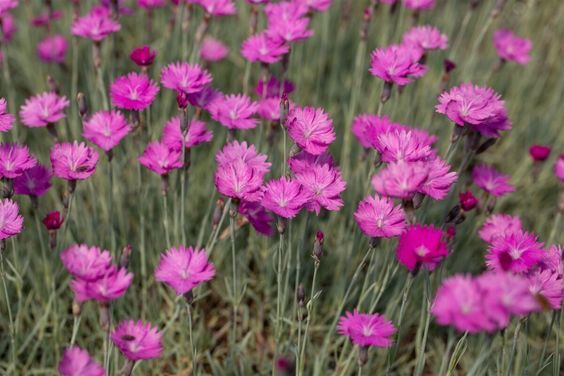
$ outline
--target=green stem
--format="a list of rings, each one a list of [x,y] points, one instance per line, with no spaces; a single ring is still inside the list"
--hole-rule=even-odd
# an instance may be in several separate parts
[[[237,284],[236,254],[235,245],[235,232],[234,217],[233,213],[230,213],[230,231],[231,245],[232,267],[232,284],[233,306],[233,314],[232,337],[232,346],[234,346],[236,342],[237,338],[237,317],[239,294]]]
[[[403,317],[407,306],[407,301],[411,287],[414,279],[413,274],[409,273],[403,291],[402,298],[399,315],[397,323],[397,336],[395,342],[389,355],[387,368],[389,373],[395,359],[399,347],[399,343],[401,338],[401,333]]]
[[[418,346],[417,351],[417,355],[415,373],[416,376],[422,375],[424,369],[425,361],[425,352],[430,322],[431,296],[430,276],[428,270],[425,273],[425,281],[424,294],[423,301],[421,309],[424,313],[425,320],[423,332],[423,336],[421,342]]]
[[[192,316],[191,308],[191,304],[187,302],[186,303],[188,317],[188,321],[189,337],[192,355],[192,361],[193,365],[192,366],[193,370],[192,374],[196,375],[198,374],[197,361],[197,353],[196,348],[193,337]]]
[[[279,343],[280,339],[281,329],[281,314],[282,282],[282,254],[284,242],[284,233],[280,233],[279,238],[279,244],[277,252],[277,261],[278,261],[276,273],[277,277],[277,294],[276,327],[275,335],[276,341],[276,347],[278,348]]]
[[[308,337],[310,324],[313,319],[314,308],[315,288],[317,274],[319,267],[319,263],[315,261],[314,271],[312,279],[311,290],[310,295],[310,299],[306,306],[308,315],[304,333],[303,343],[301,347],[301,351],[299,355],[300,361],[299,360],[298,376],[303,374],[304,365],[305,359],[305,353],[308,342]]]
[[[165,236],[167,245],[167,249],[171,247],[170,234],[169,234],[168,213],[168,201],[167,196],[169,196],[165,193],[161,196],[163,196],[163,212],[164,210],[163,217],[163,223],[165,232]]]
[[[5,246],[5,241],[1,239],[0,251],[0,255],[1,275],[3,287],[4,295],[8,313],[9,324],[10,346],[10,369],[15,370],[17,362],[16,357],[16,345],[15,328],[11,305],[7,287],[6,279],[6,275],[4,261],[4,256],[3,254]]]
[[[81,315],[75,315],[73,318],[73,325],[72,334],[70,342],[70,346],[73,346],[75,342],[76,338],[80,325],[81,319]]]

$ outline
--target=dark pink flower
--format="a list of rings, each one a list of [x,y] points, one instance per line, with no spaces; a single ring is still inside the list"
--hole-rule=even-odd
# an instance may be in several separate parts
[[[9,199],[0,199],[0,240],[8,239],[18,234],[22,231],[23,227],[23,217],[20,215],[19,210],[17,203]]]
[[[112,263],[112,258],[109,251],[100,249],[100,248],[83,244],[75,244],[64,250],[60,255],[61,261],[69,273],[76,278],[85,281],[94,281],[105,275],[110,268]]]
[[[437,0],[402,0],[402,4],[408,9],[415,10],[413,11],[429,10],[434,8],[435,6],[435,1]]]
[[[244,41],[241,47],[241,53],[246,60],[253,62],[259,62],[267,64],[272,64],[281,60],[283,55],[289,52],[289,46],[280,38],[273,37],[265,32],[248,37],[248,39]]]
[[[332,0],[305,0],[305,5],[306,4],[309,8],[309,11],[313,11],[322,12],[327,11],[331,5]],[[292,0],[296,3],[303,3],[304,1],[300,0]]]
[[[0,98],[0,132],[6,132],[12,129],[15,119],[14,115],[7,112],[7,102],[5,98]]]
[[[201,109],[209,110],[210,106],[215,100],[220,98],[223,94],[210,86],[207,86],[200,92],[187,95],[187,98],[190,104],[196,107],[203,108]]]
[[[418,63],[422,55],[422,50],[408,45],[391,45],[391,46],[374,50],[371,55],[371,64],[370,73],[389,83],[393,83],[401,86],[406,85],[411,82],[413,78],[421,77],[426,73],[427,69],[424,65]]]
[[[376,192],[385,196],[395,197],[405,199],[411,199],[421,188],[426,181],[429,175],[428,165],[424,162],[415,162],[411,163],[401,162],[390,164],[376,175],[372,179],[372,184]]]
[[[59,211],[50,211],[42,220],[42,222],[48,231],[61,229],[60,228],[64,221],[64,219],[61,215]]]
[[[14,17],[9,13],[5,13],[0,16],[2,22],[0,22],[0,42],[6,43],[11,41],[13,37],[17,30],[17,26]]]
[[[306,205],[307,210],[319,214],[322,207],[323,208],[330,211],[339,211],[344,204],[341,194],[346,188],[346,183],[342,177],[341,173],[338,169],[327,164],[321,165],[312,165],[309,169],[296,173],[295,179],[305,187],[313,196],[311,200]]]
[[[119,323],[111,334],[111,339],[114,344],[127,360],[134,361],[157,358],[161,356],[163,350],[162,343],[162,335],[157,328],[152,327],[150,323],[145,324],[141,321],[126,320]]]
[[[158,85],[148,78],[147,74],[132,72],[123,76],[117,77],[112,84],[110,90],[112,104],[116,107],[128,110],[142,110],[150,106],[155,99],[159,91]]]
[[[402,43],[412,44],[424,50],[428,50],[439,49],[443,50],[447,48],[448,44],[448,37],[440,32],[438,28],[428,25],[424,26],[415,26],[409,29],[403,36]]]
[[[105,369],[97,362],[91,358],[88,352],[78,347],[69,347],[64,352],[59,364],[58,369],[61,376],[105,376]]]
[[[460,192],[459,195],[459,199],[460,207],[465,211],[470,211],[475,208],[478,204],[479,202],[477,198],[475,197],[471,191],[467,191],[465,192]]]
[[[493,42],[496,50],[501,59],[508,61],[514,61],[525,66],[531,59],[530,55],[533,45],[531,39],[522,38],[516,35],[510,29],[498,29],[493,36]]]
[[[107,152],[117,146],[124,137],[131,132],[132,127],[120,111],[113,111],[100,111],[95,113],[88,119],[84,122],[83,137],[95,144],[102,149]]]
[[[166,0],[137,0],[137,3],[139,7],[149,10],[157,8],[166,6]]]
[[[275,98],[280,100],[281,94],[288,94],[292,93],[295,89],[294,83],[286,79],[283,83],[279,81],[275,75],[270,75],[270,77],[266,83],[263,79],[259,80],[255,88],[256,95],[262,98]]]
[[[19,195],[25,195],[39,197],[46,193],[51,188],[51,172],[45,167],[40,164],[38,164],[33,167],[25,171],[19,176],[15,178],[13,184],[15,193]]]
[[[538,242],[535,235],[522,231],[518,231],[507,235],[498,237],[489,246],[486,256],[486,263],[489,269],[494,270],[510,271],[514,273],[524,273],[530,271],[544,256],[543,244]]]
[[[392,200],[386,197],[382,197],[376,196],[369,196],[359,203],[358,207],[354,214],[354,218],[363,233],[370,237],[377,238],[388,238],[398,236],[403,232],[406,225],[406,220],[404,212],[400,205],[395,206]]]
[[[264,194],[261,204],[267,209],[284,218],[292,218],[296,216],[305,205],[308,202],[312,199],[312,193],[298,182],[285,177],[283,177],[278,179],[269,181],[266,185],[264,190]]]
[[[529,153],[532,159],[535,161],[541,162],[546,160],[550,156],[551,150],[550,146],[544,145],[532,145],[529,149]]]
[[[228,129],[251,129],[256,127],[258,120],[252,117],[257,111],[258,107],[257,103],[252,101],[249,97],[243,94],[231,94],[218,98],[211,103],[209,107],[209,111],[212,118]]]
[[[51,149],[50,154],[50,158],[53,169],[54,175],[62,179],[69,180],[84,180],[91,176],[95,171],[99,156],[97,152],[82,142],[75,141],[72,143],[56,143]]]
[[[152,171],[160,175],[165,175],[175,169],[181,168],[184,164],[181,160],[181,150],[169,148],[166,144],[156,141],[154,141],[148,144],[143,154],[138,159],[141,164],[142,165]]]
[[[71,31],[73,35],[89,39],[99,43],[109,35],[118,31],[121,29],[121,24],[111,17],[111,13],[109,9],[102,7],[95,7],[86,15],[79,18],[74,21],[71,27]]]
[[[37,164],[37,160],[30,154],[27,146],[9,143],[0,143],[0,178],[13,179],[21,175],[26,171],[32,168]]]
[[[17,7],[18,5],[18,0],[0,0],[0,17],[3,17],[8,11]]]
[[[274,220],[271,215],[260,203],[256,202],[241,201],[238,206],[238,210],[239,214],[246,218],[255,230],[259,233],[266,236],[272,236],[274,233]]]
[[[556,161],[554,167],[554,173],[555,175],[559,180],[564,182],[564,154],[561,154]]]
[[[310,19],[306,17],[298,18],[287,20],[281,20],[270,16],[268,24],[267,34],[275,39],[279,38],[287,43],[292,43],[310,38],[313,34],[313,30],[309,29]]]
[[[473,183],[477,186],[493,196],[500,197],[515,191],[515,187],[509,183],[509,177],[500,173],[492,167],[487,165],[479,165],[474,168],[472,175]]]
[[[331,143],[337,138],[333,127],[333,123],[326,112],[321,108],[306,107],[302,108],[293,108],[288,117],[286,125],[288,130],[288,134],[292,139],[300,148],[313,155],[319,155],[325,152]]]
[[[356,310],[353,312],[348,312],[340,318],[338,325],[338,330],[339,334],[349,337],[354,344],[363,347],[367,346],[384,347],[389,347],[393,342],[391,338],[396,331],[396,329],[392,323],[380,314],[370,314],[360,313]]]
[[[236,7],[232,0],[194,0],[193,2],[201,6],[209,15],[216,16],[227,16],[236,14]]]
[[[189,94],[196,93],[201,91],[212,82],[212,77],[210,73],[197,64],[190,64],[182,62],[176,62],[168,65],[161,70],[161,82],[163,86],[169,89],[174,90],[180,93]]]
[[[522,231],[522,224],[520,218],[516,216],[512,216],[504,214],[494,214],[487,219],[479,231],[479,237],[487,243],[491,243],[498,238],[510,235]]]
[[[397,260],[410,271],[416,271],[422,268],[432,271],[436,268],[443,258],[447,256],[448,252],[447,246],[443,239],[443,232],[439,229],[432,226],[416,225],[412,225],[405,230],[400,236],[398,245],[396,251]]]
[[[234,199],[255,202],[261,201],[263,196],[263,175],[242,160],[238,159],[228,164],[219,165],[215,173],[215,185],[217,190],[223,195]]]
[[[45,92],[26,99],[25,103],[20,110],[20,116],[23,124],[28,127],[32,128],[37,127],[43,127],[57,122],[65,117],[64,110],[70,103],[66,97],[60,96],[53,92]]]
[[[144,46],[133,49],[130,54],[130,59],[137,65],[143,67],[147,67],[151,65],[156,57],[157,53],[155,49],[153,49],[148,45],[144,45]]]
[[[202,60],[211,62],[215,62],[220,61],[227,57],[229,53],[229,50],[227,46],[219,40],[209,36],[206,36],[203,41],[200,50],[200,56]]]
[[[184,139],[184,146],[188,149],[203,143],[210,142],[213,138],[213,133],[207,129],[206,124],[202,121],[194,119],[188,124],[187,133]],[[163,128],[162,142],[170,148],[177,150],[182,150],[182,134],[180,124],[180,117],[172,117],[165,125],[164,130]]]
[[[40,59],[47,63],[64,63],[67,50],[68,50],[68,43],[66,39],[63,35],[58,34],[47,37],[38,43],[37,48],[37,52]]]

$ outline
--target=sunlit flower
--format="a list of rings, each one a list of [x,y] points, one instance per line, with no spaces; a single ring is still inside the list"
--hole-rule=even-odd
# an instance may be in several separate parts
[[[69,180],[84,180],[91,176],[95,171],[99,156],[97,152],[82,142],[75,141],[72,143],[56,143],[51,149],[50,154],[50,158],[53,169],[54,175],[62,179]]]

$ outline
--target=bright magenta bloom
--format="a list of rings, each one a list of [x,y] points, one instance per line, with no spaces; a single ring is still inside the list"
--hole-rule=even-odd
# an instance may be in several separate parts
[[[5,13],[0,17],[2,21],[0,25],[0,31],[3,35],[3,38],[0,38],[5,43],[10,42],[17,30],[17,26],[16,24],[15,17],[10,13]]]
[[[307,210],[319,214],[322,207],[323,208],[330,211],[339,211],[344,204],[340,194],[346,189],[346,183],[342,177],[341,173],[338,169],[327,164],[322,165],[312,165],[309,169],[296,173],[295,179],[305,187],[313,196],[311,200],[306,205]]]
[[[275,38],[279,38],[287,43],[291,43],[307,39],[313,35],[313,30],[309,29],[310,19],[306,17],[298,18],[287,20],[281,20],[270,16],[268,24],[267,34]]]
[[[336,165],[334,161],[332,156],[327,152],[319,155],[313,155],[308,153],[304,151],[300,151],[300,152],[294,155],[288,160],[288,164],[291,170],[295,174],[302,173],[310,170],[312,166],[319,165],[327,165],[331,168],[336,168]]]
[[[504,237],[522,231],[522,225],[520,217],[503,214],[494,214],[486,220],[479,232],[479,237],[487,243],[492,243],[498,238]]]
[[[376,148],[379,135],[398,129],[399,131],[399,127],[397,124],[393,123],[385,116],[380,117],[372,114],[362,114],[355,117],[353,121],[352,128],[353,135],[357,138],[362,147],[366,149],[371,148]]]
[[[15,178],[13,182],[14,192],[19,195],[25,195],[37,197],[41,196],[49,190],[51,186],[51,172],[45,167],[40,164],[38,164],[33,167],[25,171],[19,176]]]
[[[147,67],[151,65],[156,57],[157,53],[155,49],[153,49],[148,45],[144,45],[144,46],[133,49],[130,54],[130,59],[137,65],[143,67]]]
[[[268,98],[262,99],[257,102],[258,107],[257,109],[257,113],[262,119],[274,122],[280,120],[280,108],[281,102],[280,98],[272,97]]]
[[[10,143],[0,143],[0,178],[13,179],[21,175],[26,171],[32,168],[37,164],[37,160],[30,154],[27,146]]]
[[[116,107],[128,110],[142,110],[150,106],[155,99],[159,91],[158,85],[148,78],[147,74],[131,72],[131,73],[116,78],[112,84],[110,89],[112,104]]]
[[[16,202],[9,199],[2,199],[0,202],[0,240],[7,239],[14,236],[18,234],[22,231],[23,227],[23,217],[19,213],[19,208]]]
[[[338,330],[339,334],[349,337],[354,344],[364,347],[366,346],[385,347],[391,346],[392,342],[391,336],[397,331],[392,323],[383,316],[379,314],[368,314],[360,313],[356,310],[353,312],[347,312],[340,319],[338,325]]]
[[[70,347],[65,350],[59,364],[59,372],[61,376],[105,376],[105,369],[97,362],[91,358],[87,351],[75,346],[76,347]]]
[[[284,218],[292,218],[296,216],[308,201],[309,202],[314,195],[298,182],[285,177],[283,177],[275,180],[272,180],[266,184],[264,191],[264,196],[262,200],[262,205],[267,209]]]
[[[238,160],[242,160],[246,164],[250,166],[255,171],[263,176],[269,171],[271,164],[266,161],[268,157],[264,154],[257,153],[255,146],[246,142],[234,141],[225,145],[216,155],[216,160],[219,166],[222,166],[231,164]]]
[[[450,91],[442,93],[439,98],[439,102],[435,107],[437,112],[445,115],[452,121],[460,126],[469,126],[483,135],[487,137],[500,137],[500,131],[510,130],[512,126],[508,116],[504,101],[500,97],[494,90],[488,87],[482,87],[474,85],[471,83],[464,83],[457,87],[453,87]]]
[[[563,181],[564,183],[564,154],[561,154],[556,161],[554,166],[554,170],[555,176],[559,178],[559,180]]]
[[[175,290],[177,295],[183,295],[199,285],[212,279],[215,275],[215,268],[213,263],[209,262],[207,254],[204,249],[200,250],[189,247],[180,246],[171,248],[166,253],[161,254],[160,261],[155,271],[155,279],[160,282],[163,282]]]
[[[411,162],[426,160],[430,158],[434,155],[434,152],[429,144],[420,138],[414,133],[410,131],[401,129],[403,130],[394,130],[382,133],[377,138],[375,147],[380,154],[380,159],[384,162],[390,163],[402,161]]]
[[[100,42],[112,33],[119,31],[121,27],[120,23],[116,21],[111,17],[111,13],[109,9],[102,7],[95,7],[86,15],[75,20],[70,28],[73,35],[85,38],[90,39],[96,42]]]
[[[53,92],[45,92],[26,99],[25,103],[20,110],[20,116],[23,124],[30,128],[39,127],[43,127],[57,122],[65,117],[64,110],[70,103],[66,97],[60,96]]]
[[[0,132],[5,132],[10,130],[13,126],[15,119],[14,115],[11,114],[7,112],[7,102],[5,98],[0,98]]]
[[[421,267],[431,271],[436,268],[443,258],[447,256],[448,252],[447,246],[443,239],[443,232],[439,229],[432,226],[416,225],[412,225],[404,232],[400,236],[398,245],[396,251],[396,255],[400,263],[408,268],[409,271],[417,271]]]
[[[241,47],[241,53],[245,59],[251,62],[260,62],[266,64],[272,64],[281,60],[283,55],[289,52],[289,47],[282,39],[274,37],[265,32],[253,35],[244,41]]]
[[[263,235],[268,236],[272,236],[274,233],[274,220],[270,213],[261,205],[257,202],[253,202],[241,201],[238,207],[238,211],[252,226],[257,232]]]
[[[148,144],[143,154],[138,159],[141,164],[142,165],[152,171],[160,175],[165,175],[175,169],[183,167],[183,163],[181,160],[181,150],[173,149],[163,143],[156,141],[154,141]]]
[[[64,219],[59,211],[52,211],[48,213],[47,213],[43,219],[42,218],[42,222],[48,231],[61,229],[60,228],[64,221]]]
[[[515,187],[509,183],[509,177],[500,173],[491,166],[483,165],[479,165],[474,168],[472,175],[473,183],[485,191],[493,196],[500,197],[515,191]]]
[[[249,165],[239,159],[224,165],[219,165],[215,173],[215,186],[220,193],[228,197],[239,200],[243,200],[253,202],[257,202],[262,200],[263,192],[263,175],[259,173]]]
[[[213,133],[207,129],[206,124],[202,121],[193,119],[188,125],[188,130],[184,140],[185,148],[188,149],[203,143],[210,142],[213,138]],[[177,150],[182,150],[182,136],[180,124],[180,117],[172,117],[165,125],[164,130],[163,128],[162,142],[170,148]]]
[[[529,153],[532,159],[535,161],[541,162],[546,160],[550,156],[551,150],[550,146],[544,145],[532,145],[529,149]]]
[[[470,190],[465,192],[460,192],[459,195],[459,203],[462,210],[466,211],[470,211],[476,207],[478,205],[479,201]]]
[[[236,12],[236,7],[232,0],[194,0],[193,2],[203,7],[206,12],[210,15],[215,16],[225,16],[234,15]]]
[[[439,49],[443,50],[447,48],[448,44],[448,37],[440,32],[438,28],[428,25],[424,26],[415,26],[409,29],[403,36],[403,43],[408,44],[412,44],[424,50],[430,50]]]
[[[164,7],[166,4],[166,0],[137,0],[137,3],[139,7],[147,9],[153,9],[161,7]]]
[[[95,113],[87,120],[84,123],[83,137],[95,144],[102,149],[107,152],[117,146],[124,137],[131,132],[132,127],[120,111],[113,111],[100,111]]]
[[[412,78],[418,78],[423,76],[427,70],[426,66],[418,63],[422,55],[422,50],[408,45],[394,45],[387,47],[374,50],[371,55],[371,64],[370,73],[389,83],[393,83],[401,86],[406,85],[412,81]]]
[[[288,94],[292,93],[295,89],[293,82],[288,80],[284,80],[284,82],[280,82],[275,75],[271,75],[267,82],[262,79],[258,80],[255,90],[256,95],[262,98],[269,98],[273,97],[280,100],[281,94]]]
[[[547,270],[542,271],[538,270],[528,277],[529,287],[529,291],[536,299],[537,303],[535,309],[538,311],[550,309],[557,310],[561,308],[562,302],[564,299],[564,280],[562,276],[563,275]]]
[[[112,341],[126,359],[134,361],[157,358],[161,356],[163,348],[161,341],[162,334],[158,330],[149,323],[144,323],[141,321],[126,320],[119,323],[111,334]]]
[[[496,238],[489,246],[486,256],[486,263],[489,269],[494,270],[510,271],[516,273],[524,273],[531,270],[537,263],[543,259],[544,255],[543,244],[538,242],[535,235],[522,231],[517,232]]]
[[[64,63],[67,50],[68,50],[68,43],[65,37],[59,33],[55,35],[47,37],[38,43],[37,48],[37,52],[40,59],[46,63]]]
[[[128,272],[126,268],[118,268],[112,264],[103,276],[91,282],[87,282],[87,289],[89,297],[99,302],[106,303],[119,298],[124,295],[131,284],[133,279],[133,273]]]
[[[516,35],[510,29],[499,29],[494,33],[493,38],[494,46],[500,58],[506,61],[514,61],[520,64],[525,65],[531,60],[530,53],[533,47],[531,39],[522,38]]]
[[[212,77],[210,73],[197,64],[190,64],[182,62],[176,62],[168,65],[161,70],[161,82],[164,87],[174,90],[180,93],[191,94],[199,92],[212,82]]]
[[[395,197],[405,199],[411,199],[415,193],[421,190],[429,175],[428,165],[424,162],[414,162],[412,163],[400,162],[389,164],[386,168],[380,171],[377,175],[372,178],[372,184],[376,192],[385,196]]]
[[[392,200],[386,197],[382,197],[376,196],[369,196],[359,203],[358,207],[354,214],[354,218],[363,233],[370,237],[377,238],[388,238],[398,236],[403,232],[406,225],[405,213],[399,205],[395,206]]]
[[[437,156],[425,162],[425,163],[429,172],[427,178],[419,189],[419,193],[424,194],[436,200],[442,200],[447,196],[451,189],[451,188],[458,178],[457,173],[453,171],[450,171],[451,166]]]
[[[213,101],[210,105],[209,110],[211,117],[222,125],[229,129],[250,129],[255,128],[257,124],[257,120],[252,117],[257,111],[258,107],[257,103],[253,102],[249,97],[243,94],[232,94],[230,95],[226,95]]]
[[[219,40],[209,36],[204,38],[200,50],[200,56],[204,61],[215,62],[220,61],[227,57],[229,53],[229,50],[227,46]]]
[[[112,258],[109,251],[100,249],[100,248],[83,244],[74,244],[61,253],[60,256],[62,263],[71,275],[76,278],[85,281],[94,281],[102,277],[111,268]]]
[[[298,19],[304,16],[306,16],[309,9],[307,4],[303,1],[283,1],[281,2],[268,4],[264,9],[264,13],[266,14],[269,25],[274,22],[290,22],[295,19]]]
[[[84,180],[91,176],[95,171],[99,156],[97,152],[82,142],[75,141],[72,143],[56,143],[51,149],[50,154],[50,158],[53,169],[54,175],[62,179],[69,180]]]
[[[333,127],[333,123],[326,112],[321,108],[306,107],[302,108],[299,107],[292,110],[288,116],[286,125],[288,130],[288,134],[292,139],[300,148],[313,155],[319,155],[326,151],[330,144],[337,138]]]
[[[428,10],[433,9],[435,5],[435,0],[402,0],[402,3],[406,8],[411,9],[415,11]]]

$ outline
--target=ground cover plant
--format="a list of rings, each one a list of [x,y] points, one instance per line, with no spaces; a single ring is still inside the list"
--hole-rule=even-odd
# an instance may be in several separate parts
[[[564,50],[564,4],[557,0],[287,0],[83,0],[60,1],[0,0],[0,175],[2,183],[0,206],[0,374],[11,375],[384,375],[561,375],[563,274],[564,148],[564,82],[560,57]]]

